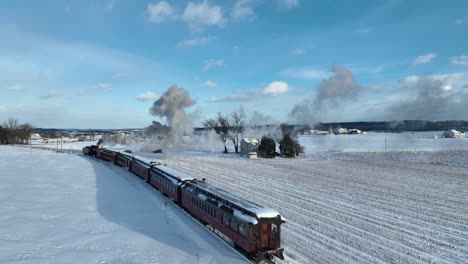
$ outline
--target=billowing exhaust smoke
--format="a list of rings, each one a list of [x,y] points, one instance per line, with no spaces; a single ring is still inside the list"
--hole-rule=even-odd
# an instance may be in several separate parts
[[[195,102],[184,88],[179,87],[173,84],[159,99],[154,102],[152,107],[149,110],[151,115],[165,119],[168,128],[155,121],[151,126],[146,129],[145,133],[158,132],[168,130],[168,132],[162,141],[164,148],[173,148],[181,143],[184,135],[191,134],[193,131],[193,127],[192,118],[185,112],[186,108],[193,106]]]
[[[304,101],[295,105],[290,113],[291,117],[295,118],[297,122],[311,125],[317,122],[321,114],[332,110],[342,102],[352,100],[356,98],[360,91],[360,86],[355,79],[353,74],[347,69],[338,65],[333,65],[329,70],[334,74],[327,79],[322,80],[318,88],[317,94],[313,97],[305,99]]]

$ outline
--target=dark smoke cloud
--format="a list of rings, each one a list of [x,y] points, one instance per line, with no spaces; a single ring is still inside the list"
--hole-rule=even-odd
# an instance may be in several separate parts
[[[403,102],[392,105],[386,109],[384,119],[409,119],[432,120],[439,120],[468,119],[468,113],[467,109],[468,101],[468,94],[464,89],[456,90],[445,80],[436,78],[433,76],[427,76],[419,77],[415,76],[404,79],[401,83],[402,88],[416,92],[415,98],[404,100]]]
[[[329,70],[334,74],[327,79],[322,80],[318,88],[317,94],[313,97],[307,98],[302,102],[295,105],[289,115],[297,120],[299,123],[312,124],[318,121],[318,114],[322,113],[337,105],[341,102],[355,99],[361,90],[360,86],[355,79],[353,74],[350,71],[343,67],[338,65],[333,65]]]
[[[319,87],[318,93],[315,100],[317,107],[321,107],[325,101],[330,101],[334,103],[338,102],[340,100],[352,99],[355,98],[360,90],[360,86],[356,81],[352,73],[344,67],[336,65],[333,65],[329,71],[335,74],[329,78],[322,81]]]
[[[156,101],[155,101],[150,109],[150,113],[154,116],[164,118],[170,128],[170,130],[164,142],[164,147],[171,148],[181,143],[183,135],[192,133],[193,129],[191,116],[186,114],[185,109],[194,105],[195,101],[191,98],[189,93],[183,88],[173,85]],[[154,121],[152,125],[155,125]]]

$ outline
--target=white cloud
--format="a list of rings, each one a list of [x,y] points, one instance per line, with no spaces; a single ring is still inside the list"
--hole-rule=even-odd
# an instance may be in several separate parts
[[[459,72],[459,73],[440,74],[420,75],[414,75],[408,76],[402,79],[402,84],[408,86],[413,86],[419,82],[423,79],[428,79],[440,81],[441,84],[440,89],[443,91],[451,91],[455,89],[461,89],[468,81],[468,73]]]
[[[8,112],[8,108],[6,106],[2,105],[0,105],[0,113],[7,113]]]
[[[186,7],[182,16],[183,20],[188,23],[190,30],[195,31],[201,31],[206,26],[218,26],[220,27],[224,25],[225,21],[221,7],[216,5],[211,5],[205,0],[199,3],[195,3],[189,2]]]
[[[437,57],[437,54],[433,53],[427,53],[429,54],[419,56],[414,59],[412,63],[413,63],[413,65],[425,64],[430,62]]]
[[[96,86],[96,88],[106,91],[110,92],[114,89],[113,88],[112,84],[104,83],[98,83]]]
[[[277,0],[279,6],[283,8],[289,9],[293,8],[298,7],[300,3],[299,0]]]
[[[214,37],[208,36],[206,37],[202,37],[190,39],[184,40],[177,43],[177,47],[190,47],[204,45],[210,42],[216,38]]]
[[[171,5],[164,1],[161,1],[155,4],[149,3],[147,7],[147,9],[149,16],[149,20],[152,22],[157,23],[161,23],[169,19],[171,19],[175,17],[175,13]]]
[[[305,54],[305,50],[298,48],[294,50],[293,49],[293,54],[296,55],[300,56]]]
[[[217,83],[209,80],[205,82],[204,85],[204,86],[209,87],[216,87],[217,85]]]
[[[252,6],[253,0],[238,0],[233,7],[232,11],[231,12],[231,17],[235,20],[245,20],[252,21],[255,17],[255,13]]]
[[[303,69],[289,68],[285,70],[280,73],[282,74],[289,77],[303,79],[322,79],[331,76],[331,73],[327,71],[323,70],[313,69]]]
[[[263,92],[264,94],[273,95],[277,95],[287,93],[289,89],[288,83],[280,81],[272,81],[268,86],[264,88]]]
[[[468,66],[468,55],[463,55],[459,56],[455,56],[451,57],[451,60],[450,58],[452,64]]]
[[[204,67],[203,68],[204,71],[206,71],[212,68],[218,67],[222,67],[224,65],[224,61],[219,59],[217,60],[212,59],[206,62]]]
[[[63,93],[59,91],[53,90],[49,90],[47,93],[47,94],[39,96],[40,99],[49,99],[57,97],[63,96]]]
[[[27,88],[22,85],[13,85],[15,86],[8,87],[7,90],[16,91],[23,91]]]
[[[142,93],[136,96],[136,99],[143,102],[148,101],[153,101],[157,99],[159,97],[156,94],[150,91],[145,92],[147,93]]]

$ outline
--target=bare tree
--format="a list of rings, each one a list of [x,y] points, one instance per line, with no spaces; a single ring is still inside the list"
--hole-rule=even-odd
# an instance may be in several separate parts
[[[213,129],[218,135],[218,136],[223,143],[224,145],[224,153],[225,153],[229,152],[227,150],[226,141],[229,135],[229,131],[230,125],[229,118],[226,117],[220,113],[218,113],[218,115],[214,118],[206,120],[203,124],[206,128]]]
[[[239,136],[242,132],[245,122],[245,114],[242,110],[242,109],[238,112],[236,111],[232,113],[231,112],[230,125],[230,130],[231,132],[229,136],[233,143],[235,148],[235,152],[239,154]]]
[[[23,124],[19,124],[18,120],[15,119],[11,117],[8,121],[4,122],[2,126],[0,126],[0,144],[22,144],[27,143],[33,132],[33,128],[29,123]]]

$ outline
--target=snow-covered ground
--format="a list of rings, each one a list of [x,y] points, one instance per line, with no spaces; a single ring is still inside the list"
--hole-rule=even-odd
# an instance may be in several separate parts
[[[244,258],[217,237],[170,202],[166,203],[166,199],[160,194],[136,177],[121,168],[78,155],[58,154],[51,151],[0,146],[0,263],[247,263]]]
[[[73,142],[58,144],[54,142],[55,143],[35,143],[27,145],[21,145],[21,147],[31,148],[38,149],[48,149],[61,152],[68,153],[74,153],[82,151],[82,148],[86,146],[92,145],[97,143],[97,141],[82,141],[80,142]]]
[[[170,156],[158,154],[144,154],[149,157],[162,158],[171,167],[198,178],[206,178],[209,183],[268,207],[278,210],[287,219],[282,231],[286,257],[301,263],[467,263],[468,257],[468,170],[462,166],[454,166],[449,163],[433,164],[427,161],[427,152],[398,152],[381,153],[373,152],[357,155],[353,153],[341,152],[339,157],[333,153],[325,158],[271,159],[252,159],[240,158],[234,154],[181,153]],[[445,160],[462,158],[467,163],[468,151],[444,151]]]

